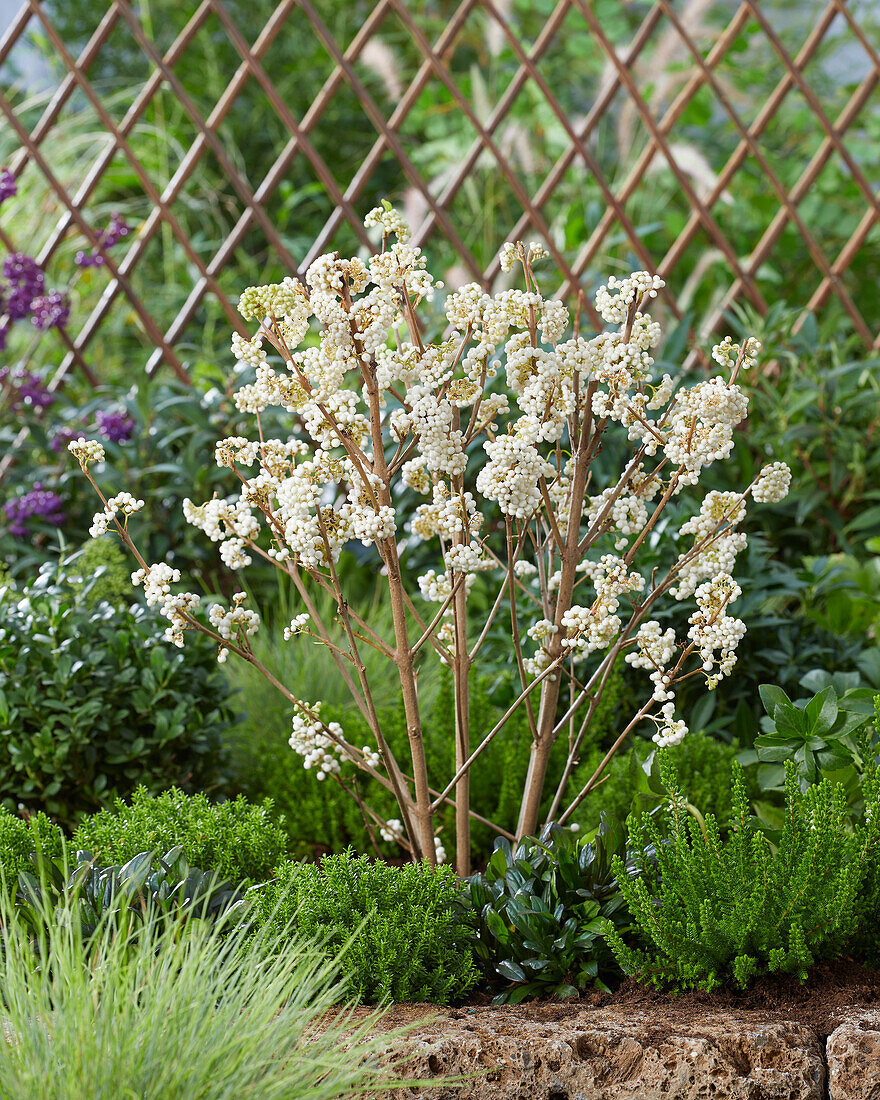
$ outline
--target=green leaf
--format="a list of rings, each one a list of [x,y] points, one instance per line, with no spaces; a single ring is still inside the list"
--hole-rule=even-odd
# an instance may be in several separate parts
[[[759,695],[766,712],[772,717],[777,707],[786,705],[790,706],[791,702],[784,690],[776,685],[767,684],[763,684],[759,686]]]
[[[487,925],[492,934],[503,944],[508,943],[510,930],[495,910],[488,907],[484,914]]]
[[[512,960],[505,959],[497,963],[496,969],[499,974],[511,981],[518,982],[522,982],[526,981],[526,976],[519,964]]]

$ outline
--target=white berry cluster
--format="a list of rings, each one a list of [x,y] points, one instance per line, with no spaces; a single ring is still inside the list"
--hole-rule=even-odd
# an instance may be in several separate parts
[[[77,458],[84,471],[88,464],[94,462],[104,462],[105,454],[102,444],[97,441],[80,437],[68,443],[68,451]]]
[[[184,630],[193,629],[193,616],[200,603],[199,594],[188,592],[176,594],[169,594],[162,603],[160,611],[170,624],[165,630],[164,635],[167,640],[179,648],[184,648]]]
[[[443,603],[451,595],[453,582],[449,573],[438,573],[434,570],[429,570],[424,574],[418,576],[417,581],[422,597],[429,602]],[[473,574],[467,574],[464,580],[464,591],[468,594],[476,579]]]
[[[342,726],[337,722],[323,723],[320,718],[321,702],[313,704],[301,703],[292,720],[292,732],[289,742],[291,748],[303,758],[303,767],[307,770],[315,769],[316,778],[323,781],[328,775],[337,774],[341,771],[340,758],[345,744]]]
[[[539,483],[541,478],[551,478],[555,476],[555,468],[543,458],[532,442],[517,435],[507,434],[486,442],[484,448],[489,460],[478,474],[476,484],[478,491],[488,499],[496,501],[504,514],[519,518],[529,518],[539,505],[541,498]]]
[[[379,830],[380,837],[384,840],[391,843],[401,843],[404,838],[404,828],[402,822],[396,818],[390,818]],[[435,858],[438,865],[446,862],[447,854],[439,836],[434,837]]]
[[[661,717],[655,720],[657,730],[652,739],[660,748],[665,748],[680,744],[687,735],[688,727],[684,720],[675,718],[675,705],[671,701],[664,704],[661,708]]]
[[[401,843],[404,838],[404,828],[402,822],[396,818],[391,818],[386,821],[384,825],[379,828],[379,834],[382,839],[390,843]],[[438,865],[446,862],[447,854],[439,836],[434,836],[434,844],[436,861]]]
[[[404,836],[404,829],[403,824],[398,818],[392,818],[386,821],[385,825],[380,827],[379,832],[381,838],[390,843],[396,843],[401,841]]]
[[[688,390],[679,391],[671,413],[664,448],[665,454],[673,465],[685,467],[679,484],[697,484],[701,470],[714,462],[727,458],[733,448],[733,429],[745,418],[748,407],[748,398],[737,385],[726,382],[719,377],[698,383]]]
[[[145,598],[148,606],[158,606],[161,615],[168,620],[170,625],[165,631],[166,639],[181,649],[184,644],[184,631],[193,628],[192,616],[199,606],[201,597],[195,593],[172,594],[171,585],[180,582],[180,571],[164,563],[156,563],[131,573],[131,582],[136,587],[143,586]]]
[[[745,623],[727,614],[727,608],[741,593],[741,589],[728,573],[719,573],[711,580],[700,585],[694,594],[699,609],[689,617],[690,630],[688,636],[699,651],[709,690],[713,690],[721,679],[730,674],[736,662],[736,648],[746,632]]]
[[[644,578],[636,572],[629,572],[625,561],[613,555],[603,555],[598,562],[586,561],[582,564],[582,571],[592,579],[597,595],[596,599],[590,607],[584,607],[576,604],[563,614],[561,621],[566,633],[562,641],[563,646],[584,655],[599,649],[607,648],[618,633],[622,624],[617,612],[620,604],[620,596],[627,592],[638,592],[644,588]]]
[[[130,494],[126,492],[122,492],[109,499],[103,511],[95,514],[88,533],[93,537],[99,537],[107,532],[109,525],[120,510],[125,518],[144,508],[144,500],[136,499]]]
[[[745,504],[740,494],[712,490],[703,498],[699,514],[686,521],[679,529],[679,537],[692,536],[693,546],[679,555],[677,586],[670,589],[672,596],[680,601],[693,595],[700,583],[720,573],[732,574],[735,566],[736,556],[747,544],[747,535],[736,530],[736,525],[744,519],[746,512]]]
[[[620,280],[613,276],[608,279],[607,285],[600,287],[596,295],[595,304],[598,311],[606,323],[620,325],[625,324],[629,312],[634,303],[638,306],[643,299],[656,298],[657,291],[666,285],[661,278],[645,272],[638,272],[627,278]]]
[[[733,368],[741,358],[740,368],[747,369],[755,365],[761,346],[760,342],[754,337],[749,337],[743,345],[735,344],[728,335],[719,344],[714,346],[712,356],[715,361],[723,368]]]
[[[411,231],[405,219],[386,202],[382,206],[372,209],[365,217],[364,222],[365,228],[380,227],[384,236],[395,235],[403,244],[411,238]]]
[[[648,516],[645,494],[623,492],[617,495],[616,486],[611,486],[596,497],[591,498],[586,516],[589,525],[600,524],[602,530],[616,534],[614,545],[615,550],[623,550],[627,545],[630,537],[639,533],[646,524]]]
[[[288,626],[284,628],[283,634],[284,640],[289,640],[296,635],[302,633],[310,623],[311,619],[309,614],[304,612],[294,617],[290,622]]]
[[[243,603],[246,597],[244,593],[236,593],[233,599],[233,605],[229,610],[218,604],[211,605],[208,612],[209,623],[221,639],[240,643],[256,633],[260,625],[260,618],[258,613],[244,607]],[[222,664],[227,658],[229,649],[221,644],[217,660]]]
[[[173,568],[165,563],[158,563],[131,573],[131,582],[136,587],[143,586],[145,598],[148,606],[155,606],[163,601],[171,592],[171,584],[179,582],[181,575],[179,570]]]
[[[676,637],[674,627],[663,631],[659,623],[653,619],[641,624],[635,637],[636,651],[626,654],[625,661],[634,667],[649,670],[650,678],[654,685],[653,700],[663,703],[674,700],[674,693],[671,689],[672,675],[667,671],[676,651]]]
[[[751,490],[752,499],[759,503],[779,503],[788,493],[791,482],[791,472],[788,466],[782,462],[774,462],[763,467]]]

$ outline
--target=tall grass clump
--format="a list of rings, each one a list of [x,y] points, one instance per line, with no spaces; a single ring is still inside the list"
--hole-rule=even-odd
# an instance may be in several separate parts
[[[46,932],[33,942],[9,901],[2,900],[0,911],[5,935],[0,965],[5,1041],[0,1036],[0,1099],[14,1100],[116,1100],[146,1096],[172,1100],[290,1100],[352,1097],[390,1082],[391,1074],[379,1066],[379,1050],[388,1046],[388,1036],[367,1038],[373,1017],[355,1026],[344,1009],[326,1015],[345,996],[334,967],[306,942],[285,937],[284,947],[271,954],[259,940],[248,944],[244,927],[220,936],[192,922],[186,926],[149,922],[132,936],[111,920],[103,924],[84,947],[79,921],[62,911],[46,921]]]

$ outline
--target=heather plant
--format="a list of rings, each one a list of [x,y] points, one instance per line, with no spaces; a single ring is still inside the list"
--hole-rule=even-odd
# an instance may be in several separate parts
[[[435,812],[454,797],[456,862],[461,875],[469,871],[471,818],[487,820],[470,801],[470,769],[520,707],[529,724],[531,747],[515,833],[519,837],[536,832],[553,747],[565,731],[569,751],[546,816],[565,823],[601,778],[608,761],[638,724],[652,722],[658,745],[675,745],[687,734],[687,722],[676,714],[676,684],[701,675],[710,691],[732,671],[745,624],[729,612],[741,589],[730,575],[747,538],[740,530],[748,499],[770,503],[784,498],[791,475],[783,463],[769,462],[741,492],[710,492],[677,530],[666,564],[658,565],[654,547],[664,509],[683,488],[697,485],[703,469],[728,456],[748,402],[736,379],[756,361],[758,342],[722,340],[712,354],[724,373],[686,387],[651,372],[660,327],[644,310],[663,282],[644,271],[598,289],[595,310],[612,329],[586,339],[562,302],[542,297],[535,268],[546,252],[540,245],[505,244],[500,259],[506,271],[521,270],[526,288],[490,296],[474,283],[445,297],[446,337],[430,344],[416,311],[434,298],[435,283],[401,218],[387,204],[369,213],[365,225],[381,229],[382,249],[367,261],[330,254],[312,263],[304,286],[294,280],[245,290],[238,307],[256,329],[253,339],[233,336],[233,355],[256,374],[236,392],[237,407],[255,418],[259,439],[231,436],[217,442],[214,459],[238,480],[238,496],[184,503],[184,515],[216,543],[228,568],[243,569],[259,556],[289,575],[304,607],[289,623],[286,641],[308,636],[327,646],[370,729],[371,743],[353,744],[340,724],[323,718],[320,700],[301,699],[255,656],[250,640],[261,624],[242,592],[199,615],[200,595],[171,592],[182,574],[166,561],[147,562],[127,530],[143,502],[124,489],[107,499],[89,469],[105,458],[102,444],[81,437],[68,445],[103,502],[90,530],[120,536],[139,563],[132,580],[169,621],[167,637],[179,647],[194,628],[215,639],[222,663],[232,651],[262,672],[293,709],[292,747],[319,779],[342,779],[342,767],[360,769],[394,794],[398,815],[393,822],[362,801],[365,814],[415,858],[436,861]],[[583,786],[574,792],[569,780],[617,660],[647,672],[653,688]],[[501,615],[509,616],[515,699],[493,728],[472,734],[468,701],[471,679],[490,629]],[[454,686],[454,775],[433,780],[428,770],[418,686],[421,666],[437,659],[451,669]],[[384,637],[350,607],[337,566],[347,542],[374,547],[393,621],[393,636]],[[381,728],[362,654],[364,646],[378,650],[397,670],[409,744],[402,761]],[[601,486],[591,467],[616,425],[628,448],[623,470]],[[685,640],[651,616],[659,603],[694,599]],[[432,546],[436,562],[411,586],[401,559],[412,539]],[[312,597],[316,589],[332,594],[346,639],[335,645]],[[493,592],[482,625],[472,631],[467,602],[478,581]],[[275,405],[291,417],[283,438],[266,438],[263,417]]]
[[[653,742],[637,737],[629,749],[618,754],[607,767],[604,780],[582,804],[575,818],[582,831],[595,828],[603,811],[610,819],[623,821],[633,812],[654,812],[665,804],[669,796],[660,773],[660,756]],[[684,796],[688,805],[699,812],[712,811],[723,830],[729,826],[732,809],[730,784],[728,778],[731,765],[740,754],[737,742],[728,743],[698,730],[692,730],[675,751],[678,789]],[[595,748],[579,767],[591,774],[601,758],[603,750]],[[758,790],[753,767],[743,773],[750,796],[757,796]],[[663,817],[655,815],[659,825],[664,825]]]
[[[636,929],[647,939],[647,948],[629,946],[611,921],[605,924],[606,937],[623,971],[655,986],[715,988],[727,982],[743,988],[755,977],[768,973],[793,973],[803,981],[812,962],[841,952],[859,925],[860,892],[877,855],[880,793],[876,774],[865,780],[865,814],[862,822],[852,823],[844,787],[826,779],[802,789],[794,763],[786,763],[786,812],[777,843],[772,843],[751,813],[741,769],[734,764],[732,828],[723,840],[713,813],[700,820],[688,815],[670,757],[662,762],[665,783],[670,792],[671,829],[666,840],[648,814],[630,822],[630,842],[639,874],[631,878],[619,857],[612,864]]]
[[[446,1004],[465,995],[477,979],[466,928],[457,901],[461,887],[451,868],[433,867],[424,862],[394,866],[348,852],[323,858],[318,864],[290,862],[280,867],[273,886],[257,893],[252,914],[255,923],[274,938],[290,925],[300,935],[316,943],[329,959],[335,958],[347,981],[347,993],[359,1002],[412,1001]]]
[[[163,852],[178,846],[194,866],[215,872],[236,883],[246,880],[258,882],[269,877],[286,853],[287,837],[274,815],[271,800],[255,806],[242,797],[213,804],[202,791],[190,796],[176,788],[156,795],[141,785],[132,793],[128,802],[118,797],[112,805],[82,820],[73,835],[72,846],[93,852],[96,858],[113,863],[125,863],[143,851]]]

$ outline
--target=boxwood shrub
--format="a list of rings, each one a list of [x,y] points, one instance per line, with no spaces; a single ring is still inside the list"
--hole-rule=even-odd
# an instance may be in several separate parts
[[[259,805],[250,803],[240,796],[233,800],[212,804],[203,792],[190,797],[176,787],[155,797],[145,786],[134,790],[129,803],[119,798],[109,807],[82,820],[74,834],[73,848],[89,850],[100,860],[115,864],[125,863],[140,852],[151,851],[162,853],[179,845],[190,864],[235,882],[269,879],[286,852],[287,835],[274,818],[270,799]]]
[[[63,847],[62,830],[42,813],[36,813],[27,820],[0,805],[0,881],[9,895],[15,893],[19,873],[24,870],[29,871],[34,870],[31,854],[37,852],[49,860],[61,855]]]
[[[186,650],[178,650],[163,640],[164,622],[142,605],[114,606],[104,602],[90,607],[86,588],[74,589],[56,568],[46,565],[33,585],[0,589],[0,802],[13,809],[19,802],[70,824],[142,783],[152,792],[176,785],[188,790],[212,787],[224,777],[220,736],[230,717],[229,688],[216,663],[215,646],[200,636],[189,639]]]

